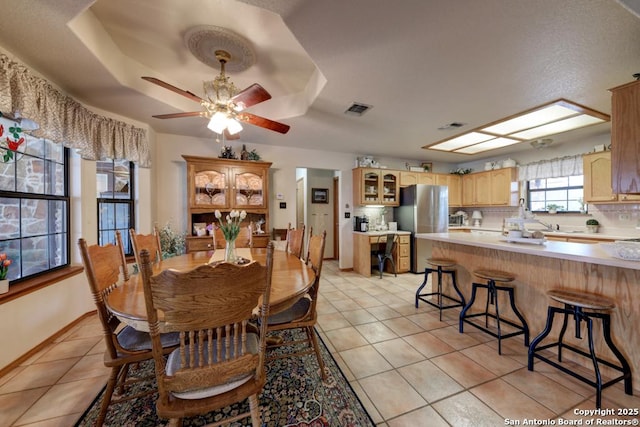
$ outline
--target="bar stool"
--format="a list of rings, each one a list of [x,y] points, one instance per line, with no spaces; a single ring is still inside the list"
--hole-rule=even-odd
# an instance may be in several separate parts
[[[421,300],[439,309],[440,313],[440,322],[442,319],[442,310],[457,307],[465,306],[465,300],[457,285],[456,276],[456,270],[452,268],[456,265],[455,261],[450,259],[436,258],[430,258],[426,261],[434,268],[425,268],[424,280],[417,290],[415,298],[415,307],[418,308],[420,299]],[[442,282],[443,274],[451,274],[453,287],[459,297],[459,299],[447,295],[442,292]],[[437,291],[428,293],[420,293],[427,283],[428,277],[430,273],[437,274]],[[443,305],[443,297],[455,303],[448,305]],[[437,303],[425,297],[437,295]]]
[[[602,389],[624,379],[625,394],[632,395],[632,379],[630,365],[619,350],[611,340],[610,325],[610,311],[615,308],[615,303],[612,299],[596,294],[579,291],[560,289],[553,289],[546,292],[550,298],[564,304],[564,309],[549,305],[546,325],[544,329],[531,343],[528,353],[528,370],[533,371],[535,357],[576,378],[596,388],[596,407],[601,409],[601,399]],[[596,380],[594,381],[566,367],[561,365],[563,347],[592,360]],[[594,348],[593,319],[601,319],[604,338],[609,348],[619,361],[620,366],[596,356]],[[566,331],[569,315],[573,315],[575,324],[575,337],[582,340],[580,326],[582,321],[586,321],[589,352],[562,342]],[[538,347],[541,342],[551,331],[555,314],[563,314],[563,324],[559,336],[558,341]],[[600,363],[621,372],[623,374],[604,383],[603,383],[599,367]],[[540,351],[557,346],[558,348],[558,363],[540,354]]]
[[[529,346],[529,329],[525,319],[518,310],[515,304],[514,287],[506,284],[515,280],[515,277],[509,273],[495,270],[475,270],[474,275],[480,278],[487,280],[487,284],[481,283],[472,283],[472,292],[470,301],[463,309],[460,314],[459,327],[459,332],[463,334],[463,324],[467,323],[485,332],[494,337],[498,338],[498,353],[501,354],[501,340],[507,338],[522,334],[524,335],[524,345]],[[521,325],[511,321],[500,317],[498,298],[498,291],[503,291],[508,293],[511,308],[520,321]],[[472,307],[475,301],[477,290],[480,288],[487,289],[487,299],[484,311],[479,313],[467,314],[468,310]],[[516,329],[514,332],[502,333],[501,323],[505,323]],[[493,329],[489,329],[488,320],[489,316],[497,321],[497,334]],[[479,316],[485,316],[485,322],[484,326],[471,321],[470,319]],[[495,313],[489,311],[489,304],[495,305]],[[496,285],[496,282],[502,283],[502,285]]]

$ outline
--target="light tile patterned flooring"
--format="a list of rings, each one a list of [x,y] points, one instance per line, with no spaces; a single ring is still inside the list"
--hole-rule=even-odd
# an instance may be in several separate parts
[[[457,323],[458,308],[444,310],[442,323],[436,309],[422,302],[419,309],[414,309],[414,293],[423,277],[411,274],[365,278],[352,272],[340,272],[335,260],[324,263],[318,308],[319,332],[377,425],[386,427],[491,426],[507,425],[507,418],[517,425],[525,420],[577,419],[574,409],[595,409],[595,394],[592,388],[540,362],[536,363],[534,373],[526,369],[526,351],[520,335],[503,341],[503,356],[498,355],[495,339],[468,326],[463,334],[459,334]],[[97,316],[91,316],[0,380],[0,426],[67,427],[73,424],[105,384],[108,373],[102,362],[103,344]],[[625,395],[619,383],[603,392],[603,408],[640,408],[640,397]],[[589,420],[613,417],[584,417]]]

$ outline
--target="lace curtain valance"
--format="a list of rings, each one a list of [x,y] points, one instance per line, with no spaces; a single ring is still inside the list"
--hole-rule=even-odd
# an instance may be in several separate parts
[[[150,159],[149,146],[145,130],[120,121],[101,116],[92,112],[70,97],[63,94],[47,81],[30,73],[26,67],[9,59],[5,54],[0,54],[0,112],[19,115],[34,121],[39,125],[38,129],[28,133],[34,136],[45,138],[77,150],[82,157],[89,160],[114,159],[125,159],[136,163],[142,167],[150,167]]]
[[[561,177],[579,175],[583,175],[583,166],[582,155],[576,155],[530,163],[519,167],[519,181],[525,181],[537,179]]]

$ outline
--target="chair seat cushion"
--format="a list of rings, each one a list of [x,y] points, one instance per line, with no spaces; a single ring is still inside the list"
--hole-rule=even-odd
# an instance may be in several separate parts
[[[152,346],[150,335],[148,332],[142,332],[137,330],[130,326],[125,326],[117,335],[117,339],[120,345],[124,348],[132,351],[151,350]],[[160,336],[163,347],[171,347],[179,344],[179,333],[167,333]]]
[[[275,325],[287,323],[303,318],[308,311],[311,305],[311,301],[310,297],[306,296],[299,300],[291,307],[284,311],[268,317],[268,325]]]
[[[245,383],[254,377],[254,372],[249,372],[222,384],[216,386],[172,393],[176,397],[183,399],[200,399],[221,394],[234,389]],[[181,367],[180,350],[176,349],[168,355],[165,371],[168,376],[173,376]],[[253,354],[257,354],[259,349],[259,339],[256,333],[247,333],[247,353]],[[204,346],[204,358],[208,360],[208,346]],[[226,349],[223,345],[221,354],[223,361],[226,357]],[[185,348],[187,362],[189,357],[189,344]],[[198,364],[199,356],[196,350],[195,359],[195,363]],[[217,363],[217,355],[215,352],[212,359]],[[213,348],[215,349],[218,341],[214,339]],[[232,347],[230,352],[234,353],[234,348]]]

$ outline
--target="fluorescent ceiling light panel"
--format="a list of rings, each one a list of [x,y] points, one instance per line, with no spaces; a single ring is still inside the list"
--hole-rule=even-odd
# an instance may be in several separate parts
[[[560,99],[499,121],[494,122],[472,130],[464,134],[436,142],[422,148],[466,154],[474,154],[540,138],[572,130],[591,125],[602,123],[610,120],[610,116],[566,100]]]
[[[471,132],[452,139],[450,139],[442,143],[430,147],[428,148],[446,151],[451,151],[467,146],[475,144],[494,138],[492,135],[489,135],[475,132]]]
[[[481,129],[484,131],[501,135],[507,135],[516,132],[552,122],[577,114],[577,111],[558,105],[554,105],[540,110],[523,115],[489,127]]]
[[[560,133],[594,124],[602,123],[604,120],[590,116],[584,115],[570,118],[552,123],[514,134],[511,136],[524,139],[529,140]]]
[[[474,154],[479,152],[486,151],[503,147],[511,145],[522,142],[522,141],[514,139],[500,137],[478,144],[466,147],[454,151],[457,153],[470,154]]]

